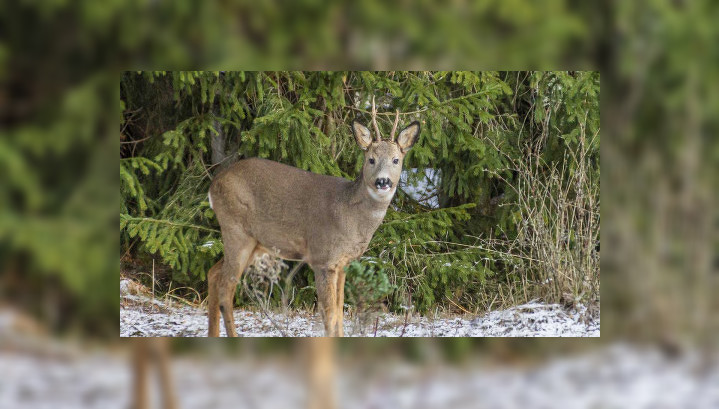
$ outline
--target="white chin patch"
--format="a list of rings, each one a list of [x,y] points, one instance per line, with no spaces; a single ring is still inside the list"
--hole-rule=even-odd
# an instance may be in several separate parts
[[[367,188],[368,192],[373,199],[379,201],[385,201],[390,200],[394,192],[395,187],[384,189],[378,190],[368,186]]]

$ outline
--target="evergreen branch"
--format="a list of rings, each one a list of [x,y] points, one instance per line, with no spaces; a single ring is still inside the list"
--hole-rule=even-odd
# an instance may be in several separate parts
[[[120,214],[124,219],[129,222],[147,222],[152,223],[169,225],[175,227],[183,227],[198,230],[202,230],[216,233],[220,233],[219,229],[214,229],[196,225],[191,224],[179,223],[166,220],[150,218],[148,217],[134,217],[124,214]]]
[[[461,205],[457,206],[448,208],[443,208],[428,210],[413,214],[407,217],[390,220],[386,220],[381,224],[386,225],[400,223],[404,223],[408,221],[414,220],[419,217],[429,217],[429,216],[446,214],[451,215],[456,215],[466,211],[467,210],[476,207],[476,203],[468,203]]]
[[[441,101],[441,103],[437,106],[442,106],[452,102],[457,101],[469,99],[477,96],[481,96],[488,93],[492,91],[496,91],[498,89],[502,86],[496,85],[474,93],[463,95]]]

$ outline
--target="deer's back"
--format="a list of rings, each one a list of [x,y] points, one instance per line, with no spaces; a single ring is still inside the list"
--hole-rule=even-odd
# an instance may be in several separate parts
[[[214,178],[210,190],[214,210],[222,227],[224,223],[240,223],[243,229],[262,244],[270,248],[275,247],[288,254],[293,253],[292,259],[306,251],[310,240],[322,230],[326,233],[330,233],[334,224],[341,219],[342,206],[338,204],[342,201],[351,182],[342,178],[316,174],[276,162],[258,158],[252,158],[239,161]]]

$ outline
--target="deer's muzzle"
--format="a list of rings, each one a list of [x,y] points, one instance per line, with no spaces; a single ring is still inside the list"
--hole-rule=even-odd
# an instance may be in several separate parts
[[[388,178],[377,178],[375,182],[375,187],[379,190],[388,190],[392,188],[392,181]]]

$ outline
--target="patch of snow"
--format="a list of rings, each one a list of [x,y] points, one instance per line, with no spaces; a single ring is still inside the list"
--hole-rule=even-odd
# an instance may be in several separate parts
[[[365,256],[366,257],[361,257],[361,260],[366,263],[371,264],[378,264],[378,261],[374,258],[373,257],[369,257]]]
[[[121,296],[126,295],[130,293],[130,289],[133,283],[131,280],[125,279],[121,279],[120,282],[120,294]]]
[[[424,176],[419,176],[419,170],[416,168],[411,168],[402,171],[400,178],[400,183],[402,190],[415,200],[422,204],[432,208],[439,208],[438,197],[434,194],[440,182],[440,171],[430,168],[424,168]],[[414,182],[411,184],[407,183],[410,179]]]
[[[403,315],[388,313],[379,313],[370,325],[359,326],[356,319],[345,313],[345,336],[413,337],[598,337],[600,333],[599,317],[595,320],[587,317],[586,309],[580,305],[575,311],[568,311],[561,306],[532,302],[500,311],[492,311],[483,316],[470,315],[446,317],[428,317],[415,314]],[[159,301],[138,295],[126,295],[122,297],[130,302],[120,309],[120,337],[207,337],[207,314],[205,309],[185,305],[181,306],[165,305]],[[323,336],[323,326],[319,314],[312,314],[306,311],[291,311],[287,314],[271,311],[255,311],[235,309],[233,313],[238,336],[253,337],[282,336],[300,337]],[[221,334],[225,335],[224,328],[221,324]]]

